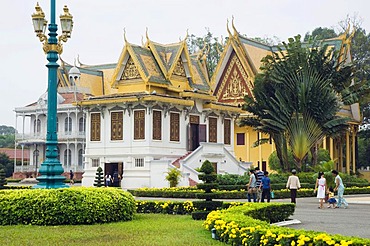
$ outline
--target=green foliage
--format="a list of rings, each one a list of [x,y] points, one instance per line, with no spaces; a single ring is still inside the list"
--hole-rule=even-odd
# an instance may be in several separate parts
[[[0,127],[0,135],[13,135],[18,132],[16,130],[14,127],[2,125]],[[14,137],[13,139],[13,145],[14,143]]]
[[[304,41],[308,41],[313,39],[320,40],[328,39],[337,37],[338,36],[333,28],[325,28],[327,27],[321,28],[323,27],[318,27],[313,30],[312,33],[307,32],[304,38]]]
[[[110,222],[132,220],[135,210],[135,202],[132,195],[122,190],[110,188],[101,189],[91,188],[80,188],[52,189],[12,190],[4,190],[0,191],[0,225],[26,224],[41,225],[66,225],[83,224],[106,223]]]
[[[0,133],[0,148],[14,148],[15,141],[15,137],[14,134],[9,134],[1,135]]]
[[[5,189],[5,186],[7,183],[4,169],[0,169],[0,189]]]
[[[146,188],[146,189],[129,190],[134,196],[149,197],[179,198],[192,199],[197,198],[202,191],[194,189],[188,190],[185,189],[176,191],[172,189],[158,189],[154,188],[150,189]],[[242,189],[238,190],[234,190],[230,191],[222,190],[216,190],[211,193],[215,199],[245,199],[247,192]],[[345,183],[346,189],[345,194],[365,194],[370,193],[370,184],[361,182],[350,182],[346,181]],[[302,183],[302,186],[307,188],[301,188],[298,192],[298,197],[310,197],[315,196],[313,187],[315,183],[315,178],[312,172],[309,177],[303,178],[312,181],[308,182]],[[274,189],[274,199],[285,198],[290,198],[290,192],[285,188],[280,190]],[[286,180],[282,183],[276,183],[277,187],[280,186],[280,187],[286,185]],[[272,188],[274,185],[272,182]],[[328,182],[329,186],[331,184]]]
[[[94,184],[93,185],[97,187],[103,187],[105,186],[104,183],[103,171],[101,167],[98,167],[97,169],[96,176],[94,182]]]
[[[210,161],[206,160],[205,160],[202,165],[200,169],[200,172],[203,172],[205,174],[209,174],[214,173],[214,169],[212,163]]]
[[[206,60],[209,76],[211,78],[214,72],[220,58],[220,55],[223,50],[222,40],[219,40],[216,36],[215,38],[209,29],[210,28],[206,28],[207,34],[202,37],[197,37],[193,34],[190,35],[187,40],[187,43],[190,53],[193,54],[200,52],[206,54],[204,53],[208,53],[206,59]]]
[[[6,177],[8,177],[12,176],[14,169],[14,162],[10,160],[8,156],[4,153],[0,153],[0,169],[4,169]]]
[[[204,193],[200,193],[196,194],[196,198],[199,199],[205,199],[205,202],[194,202],[194,204],[197,210],[203,210],[202,204],[208,204],[208,206],[204,207],[204,211],[200,212],[195,212],[192,214],[192,218],[195,219],[205,219],[208,213],[218,206],[219,202],[213,201],[211,200],[217,197],[216,196],[216,195],[212,193],[213,189],[217,189],[218,185],[219,184],[215,182],[217,178],[214,168],[211,162],[207,160],[205,160],[202,165],[200,169],[202,173],[198,175],[198,178],[204,182],[205,183],[199,183],[197,186],[198,189],[204,190]],[[201,207],[196,207],[199,206]]]
[[[181,177],[181,171],[177,168],[171,168],[167,173],[166,177],[165,177],[167,181],[171,182],[170,183],[170,187],[176,187],[178,184]]]
[[[297,169],[301,169],[303,163],[307,157],[309,150],[325,135],[331,135],[338,134],[346,128],[347,119],[336,116],[341,103],[348,104],[353,102],[352,91],[348,89],[352,76],[353,67],[338,62],[338,54],[319,42],[312,42],[304,45],[298,35],[282,45],[279,51],[263,58],[262,72],[255,77],[255,86],[252,90],[256,100],[246,97],[243,109],[251,113],[256,117],[242,118],[239,125],[253,127],[264,133],[268,133],[274,141],[281,169],[285,171],[291,169],[288,159],[288,145],[292,151]]]
[[[249,180],[249,175],[248,175],[245,173],[244,175],[230,174],[218,174],[217,177],[216,182],[220,185],[244,185],[248,184]]]

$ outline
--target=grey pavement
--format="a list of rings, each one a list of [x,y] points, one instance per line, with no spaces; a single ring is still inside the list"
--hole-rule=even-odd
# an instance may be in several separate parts
[[[300,220],[302,223],[288,226],[291,228],[326,232],[332,234],[336,234],[366,238],[370,238],[370,194],[368,195],[358,195],[344,196],[349,204],[348,209],[340,208],[335,209],[324,207],[324,209],[318,209],[319,202],[317,198],[300,198],[297,200],[297,204],[294,215],[290,218]]]

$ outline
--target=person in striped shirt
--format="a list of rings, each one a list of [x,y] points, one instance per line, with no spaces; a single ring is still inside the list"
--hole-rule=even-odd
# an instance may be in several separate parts
[[[257,187],[260,187],[262,178],[264,177],[264,172],[260,170],[261,169],[257,166],[255,169],[256,180],[257,178],[256,183]],[[257,189],[257,202],[260,202],[261,201],[262,193],[262,189]]]

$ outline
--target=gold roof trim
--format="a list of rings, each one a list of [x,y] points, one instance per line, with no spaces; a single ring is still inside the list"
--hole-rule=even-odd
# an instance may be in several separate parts
[[[245,112],[240,108],[233,106],[222,105],[211,103],[206,103],[208,104],[203,104],[203,109],[208,109],[224,111],[239,113],[241,113]]]
[[[191,98],[201,99],[205,100],[216,101],[216,97],[212,95],[200,93],[192,92],[184,92],[180,93],[181,98],[182,97]]]

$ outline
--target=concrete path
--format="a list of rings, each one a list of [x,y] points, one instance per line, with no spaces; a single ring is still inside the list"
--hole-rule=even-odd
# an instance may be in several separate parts
[[[349,204],[348,209],[340,208],[334,209],[325,207],[324,209],[318,209],[319,202],[317,198],[299,198],[297,201],[297,206],[294,215],[290,218],[300,220],[301,224],[290,225],[289,228],[301,229],[326,232],[332,234],[339,234],[349,236],[355,236],[365,238],[370,238],[370,195],[353,195],[349,196],[344,196]]]

